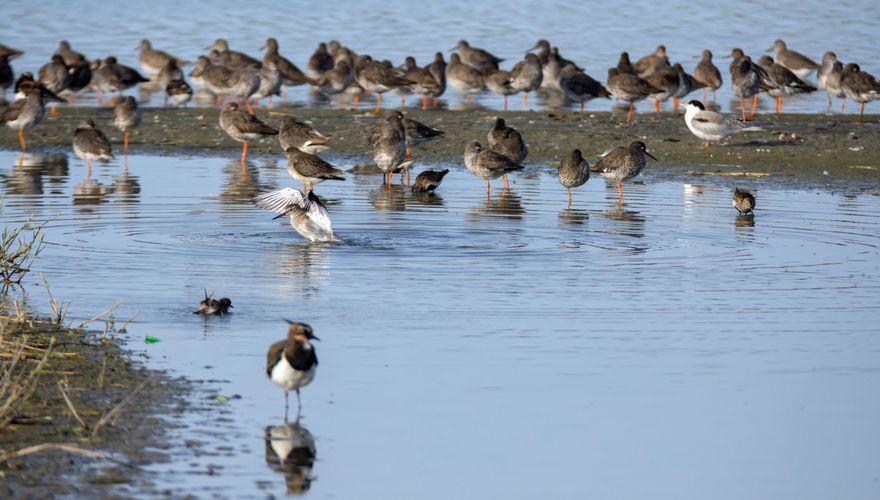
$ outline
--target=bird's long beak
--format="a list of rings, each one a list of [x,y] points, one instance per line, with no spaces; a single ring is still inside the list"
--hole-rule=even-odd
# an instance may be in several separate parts
[[[204,48],[203,50],[210,50],[214,48],[214,44],[210,45]]]
[[[446,52],[452,52],[458,49],[458,47],[456,46],[451,48]]]
[[[773,51],[774,51],[774,47],[771,47],[767,49],[766,48],[765,53],[769,53]]]
[[[538,45],[536,45],[534,46],[523,53],[528,53],[532,51],[537,50],[539,48]]]
[[[649,157],[655,160],[655,161],[659,161],[658,159],[649,153],[650,152],[645,151],[645,154]]]
[[[272,220],[275,220],[283,217],[287,215],[287,212],[280,214],[272,218]]]
[[[315,340],[320,341],[321,339],[316,336],[315,336],[312,334],[310,338],[310,340]]]
[[[258,50],[265,50],[267,47],[268,46],[264,45]]]

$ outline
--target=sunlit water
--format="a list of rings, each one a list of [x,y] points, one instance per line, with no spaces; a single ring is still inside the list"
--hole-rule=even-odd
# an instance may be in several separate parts
[[[878,490],[880,343],[878,326],[880,198],[762,188],[750,179],[738,185],[757,189],[758,214],[740,218],[730,203],[732,180],[701,177],[698,184],[652,181],[650,165],[638,182],[625,184],[625,201],[618,210],[616,189],[597,177],[575,192],[571,210],[564,191],[547,169],[513,176],[510,193],[502,195],[496,184],[487,203],[484,183],[456,164],[435,196],[416,197],[397,185],[388,190],[377,175],[349,175],[345,182],[318,185],[341,241],[334,244],[307,244],[285,223],[251,206],[253,194],[294,184],[280,163],[255,157],[244,172],[234,158],[133,157],[95,168],[90,182],[81,161],[66,156],[30,157],[19,167],[17,153],[1,152],[0,193],[4,198],[3,223],[54,217],[45,233],[48,245],[36,264],[59,299],[72,301],[70,316],[83,319],[124,298],[116,316],[120,322],[140,312],[125,335],[151,366],[212,383],[230,402],[215,403],[220,422],[203,414],[187,418],[171,444],[174,451],[193,438],[203,442],[204,456],[179,453],[171,464],[150,468],[158,488],[204,495],[264,497],[301,489],[310,477],[313,498],[875,498]],[[304,425],[313,437],[318,461],[287,465],[287,479],[264,444],[265,428],[283,423],[282,393],[265,376],[265,350],[287,332],[284,318],[309,322],[320,338],[318,378],[303,391]],[[233,298],[234,315],[206,320],[192,314],[205,290]],[[49,311],[37,275],[27,278],[28,299],[37,310]],[[330,158],[348,168],[356,158]],[[162,340],[150,346],[142,341],[148,334]]]
[[[818,62],[826,50],[833,50],[844,62],[856,62],[873,75],[879,72],[875,30],[880,20],[880,3],[851,0],[837,2],[784,0],[737,3],[680,1],[652,2],[644,0],[625,2],[536,2],[514,1],[414,3],[396,0],[356,2],[294,3],[287,5],[261,0],[234,7],[204,0],[186,2],[159,0],[143,5],[95,0],[68,2],[46,0],[37,8],[26,2],[10,2],[0,20],[1,42],[25,50],[26,54],[12,63],[16,71],[34,71],[47,61],[61,39],[69,40],[74,48],[93,58],[116,55],[121,63],[137,67],[137,46],[141,38],[150,38],[155,46],[194,61],[215,38],[227,37],[232,48],[257,56],[267,37],[277,37],[281,53],[303,68],[319,42],[336,38],[356,51],[401,64],[405,56],[414,55],[420,64],[427,64],[437,51],[447,52],[461,37],[506,59],[501,68],[510,69],[539,38],[546,38],[598,80],[605,80],[608,68],[615,65],[621,51],[629,51],[633,60],[652,52],[660,42],[667,46],[671,60],[692,71],[703,48],[712,49],[725,82],[717,98],[724,111],[738,106],[729,87],[728,60],[720,58],[739,46],[756,60],[778,37]],[[824,112],[827,108],[826,94],[822,91],[785,100],[785,112]],[[295,105],[324,106],[325,99],[310,95],[304,86],[291,89],[286,101]],[[475,100],[478,105],[499,110],[503,98],[486,93]],[[588,110],[609,110],[613,102],[599,99],[588,104]],[[462,101],[451,88],[442,99],[455,109]],[[140,96],[157,106],[163,103],[163,94]],[[400,104],[395,94],[387,94],[386,107]],[[764,98],[760,109],[773,110],[772,99]],[[640,103],[639,111],[653,111],[653,103]],[[521,109],[519,95],[512,98],[511,109]],[[83,105],[95,105],[93,95],[79,101]],[[409,106],[417,105],[417,99],[410,98]],[[549,104],[537,98],[538,107]]]

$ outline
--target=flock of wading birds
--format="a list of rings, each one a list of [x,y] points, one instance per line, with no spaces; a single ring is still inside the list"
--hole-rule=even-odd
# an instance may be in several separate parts
[[[663,46],[632,64],[624,51],[616,67],[610,68],[605,86],[592,78],[576,64],[563,58],[546,40],[541,40],[509,71],[498,69],[502,59],[460,40],[448,63],[439,52],[429,66],[419,67],[411,56],[399,67],[358,54],[334,41],[320,44],[306,65],[306,73],[280,54],[276,39],[268,38],[262,61],[230,49],[222,38],[207,48],[211,53],[199,57],[189,75],[195,85],[215,94],[218,106],[223,98],[237,97],[238,102],[228,102],[220,113],[219,126],[232,138],[243,143],[242,162],[246,159],[248,142],[276,134],[288,160],[288,171],[305,189],[286,188],[256,196],[255,205],[290,218],[291,225],[309,241],[334,241],[329,213],[311,188],[326,180],[343,180],[343,172],[316,155],[330,148],[330,139],[305,123],[286,116],[277,129],[254,117],[251,101],[282,94],[284,86],[308,84],[329,98],[344,93],[353,95],[356,108],[363,93],[377,93],[376,113],[380,112],[383,94],[391,89],[400,94],[403,109],[407,93],[422,95],[422,109],[437,105],[448,84],[468,98],[486,89],[506,97],[522,92],[525,110],[529,93],[545,87],[560,91],[570,100],[582,105],[592,98],[613,96],[630,104],[627,122],[631,122],[634,102],[651,98],[658,112],[661,102],[673,98],[677,110],[679,101],[696,89],[718,89],[722,84],[721,74],[707,49],[691,76],[678,64],[671,65]],[[0,43],[0,87],[4,96],[13,83],[16,99],[0,115],[0,120],[18,131],[22,151],[26,151],[25,130],[42,121],[46,102],[67,102],[61,95],[75,99],[77,92],[96,92],[100,105],[102,92],[114,95],[141,83],[164,89],[172,106],[184,106],[194,93],[180,68],[190,63],[159,50],[143,39],[138,60],[149,78],[109,57],[90,61],[63,40],[50,62],[39,68],[37,80],[28,72],[15,79],[9,62],[23,53]],[[820,65],[777,40],[774,44],[775,59],[764,55],[755,63],[739,49],[734,49],[729,69],[733,91],[740,100],[741,121],[707,110],[699,100],[686,103],[685,122],[690,131],[707,144],[741,132],[761,130],[746,124],[745,100],[752,98],[751,116],[755,111],[760,91],[775,97],[777,113],[781,110],[783,97],[825,88],[830,98],[848,98],[861,104],[860,121],[863,117],[865,103],[880,98],[880,82],[854,64],[842,64],[832,51],[825,54]],[[412,147],[442,136],[442,132],[395,111],[373,129],[370,139],[375,164],[384,172],[389,186],[394,173],[405,173],[408,185]],[[507,190],[506,174],[523,168],[528,149],[521,133],[498,118],[488,133],[488,150],[475,140],[467,144],[463,159],[468,171],[487,181],[487,197],[493,180],[501,177]],[[638,176],[650,156],[644,143],[638,141],[609,150],[590,166],[577,149],[559,163],[559,182],[567,189],[571,206],[571,189],[585,184],[593,171],[617,183],[622,201],[622,181]],[[297,392],[313,380],[318,362],[312,341],[317,339],[309,325],[291,322],[287,339],[271,345],[267,358],[267,375],[285,390]],[[92,160],[113,160],[111,143],[91,119],[84,122],[74,132],[73,149],[87,163],[90,176]],[[127,154],[129,132],[140,124],[142,113],[134,97],[128,96],[113,107],[113,125],[124,133],[124,150]],[[412,190],[430,192],[437,188],[448,171],[427,170],[417,176]],[[207,316],[226,314],[232,306],[229,298],[214,299],[207,295],[196,312]],[[740,214],[751,214],[756,200],[750,193],[736,188],[732,202]],[[818,71],[817,86],[802,80],[813,71]],[[240,108],[243,99],[247,112]]]

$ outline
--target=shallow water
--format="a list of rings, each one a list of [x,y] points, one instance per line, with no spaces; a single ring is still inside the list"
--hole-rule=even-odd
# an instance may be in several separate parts
[[[567,195],[549,171],[535,168],[515,177],[506,196],[494,189],[487,203],[484,184],[456,164],[435,196],[416,197],[397,186],[387,190],[378,175],[348,175],[347,182],[318,185],[341,241],[335,244],[305,244],[286,223],[250,205],[254,193],[295,184],[274,158],[256,157],[245,169],[233,158],[137,157],[97,167],[87,183],[84,164],[71,156],[30,157],[19,167],[17,153],[0,151],[0,193],[4,198],[3,223],[53,217],[37,268],[45,274],[56,297],[72,301],[71,316],[87,318],[121,298],[120,322],[141,311],[126,335],[152,366],[213,383],[231,401],[216,405],[220,421],[202,414],[188,416],[173,446],[200,439],[204,453],[151,468],[158,488],[204,495],[259,497],[301,489],[308,476],[314,498],[537,498],[873,498],[877,492],[879,345],[878,329],[880,197],[846,197],[820,192],[761,188],[755,180],[741,182],[758,196],[758,214],[739,218],[730,204],[731,179],[699,177],[699,185],[652,181],[650,164],[638,182],[625,184],[625,201],[618,210],[616,188],[596,177],[574,192],[575,204],[566,210]],[[307,452],[282,472],[263,441],[266,427],[283,424],[282,394],[264,375],[266,348],[286,333],[285,318],[309,322],[320,338],[318,378],[303,391],[303,424],[314,438],[317,459],[312,465]],[[234,315],[206,320],[191,314],[205,290],[233,298]],[[28,298],[38,310],[49,310],[37,276],[28,277]],[[330,157],[338,166],[351,167],[356,159]],[[161,343],[144,345],[145,335],[160,337]]]
[[[283,6],[263,0],[248,2],[248,7],[223,8],[207,0],[185,2],[162,0],[151,2],[149,7],[96,0],[65,2],[46,0],[38,10],[21,1],[6,6],[0,24],[1,42],[28,52],[12,63],[16,71],[34,71],[47,61],[61,39],[69,40],[74,48],[93,58],[116,55],[121,63],[137,67],[136,47],[141,38],[149,37],[155,46],[194,61],[215,38],[226,37],[233,49],[256,55],[268,36],[278,37],[281,53],[303,68],[319,42],[336,38],[353,49],[401,64],[405,56],[414,55],[420,64],[428,64],[436,51],[448,51],[461,37],[508,60],[501,66],[507,70],[541,37],[560,47],[562,55],[577,62],[593,77],[604,82],[608,68],[615,65],[621,51],[629,51],[633,60],[652,52],[660,42],[667,46],[671,60],[692,71],[703,48],[713,50],[725,84],[718,94],[718,102],[726,112],[737,106],[729,86],[728,60],[720,58],[739,46],[756,60],[778,38],[820,63],[823,52],[833,50],[844,62],[858,62],[864,70],[876,75],[880,72],[875,32],[880,18],[880,3],[849,0],[832,3],[814,0],[751,1],[744,4],[672,0],[660,4],[648,1],[576,3],[555,1],[537,3],[516,1],[463,2],[459,1],[415,4],[398,0],[298,4]],[[822,113],[827,109],[826,93],[820,92],[785,100],[785,112]],[[303,86],[290,91],[287,101],[297,105],[324,106],[326,101],[310,94]],[[501,109],[502,97],[486,94],[476,98],[476,104],[494,109]],[[612,101],[594,100],[587,105],[587,110],[610,110]],[[443,97],[451,108],[462,104],[452,88]],[[400,98],[389,92],[385,106],[397,107]],[[763,97],[760,110],[772,111],[773,100]],[[522,109],[519,95],[511,98],[510,109]],[[150,104],[160,106],[164,96],[155,93]],[[639,111],[653,111],[653,103],[640,103]],[[86,97],[80,103],[94,106],[94,97]],[[410,106],[418,105],[416,98],[409,98]],[[702,99],[700,92],[691,96]]]

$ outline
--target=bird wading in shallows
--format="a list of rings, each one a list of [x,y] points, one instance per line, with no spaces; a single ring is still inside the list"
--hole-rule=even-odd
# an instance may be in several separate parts
[[[296,420],[298,421],[301,413],[301,406],[300,389],[310,383],[314,378],[318,363],[315,349],[311,342],[311,340],[321,340],[315,336],[311,327],[306,324],[286,320],[289,324],[287,339],[274,343],[269,349],[267,355],[267,376],[275,383],[284,389],[285,397],[285,423],[288,417],[288,393],[292,390],[296,391],[298,407]]]

